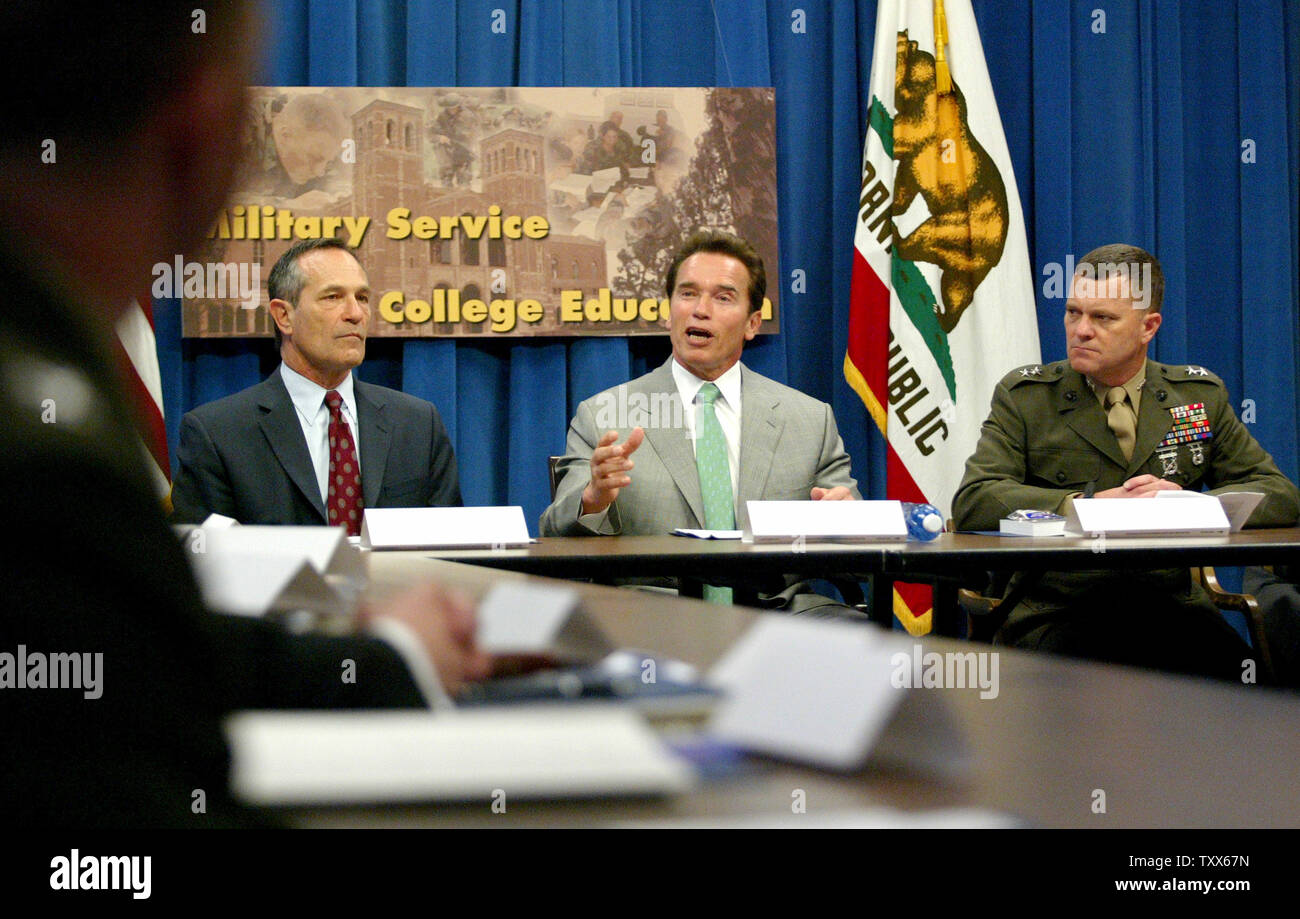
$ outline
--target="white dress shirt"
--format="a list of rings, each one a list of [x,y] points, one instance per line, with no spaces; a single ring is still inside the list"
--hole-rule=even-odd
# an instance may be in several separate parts
[[[739,361],[713,382],[718,386],[720,394],[714,405],[715,414],[721,427],[726,443],[733,498],[733,511],[738,499],[739,457],[741,430],[741,365]],[[695,433],[696,398],[705,381],[697,377],[674,359],[671,365],[671,371],[684,409],[683,418],[694,451],[696,442]],[[591,530],[599,530],[607,518],[608,508],[592,514],[582,514],[579,504],[579,523]],[[635,480],[635,470],[631,474]]]
[[[322,503],[327,501],[329,466],[329,438],[328,433],[330,413],[325,401],[327,390],[282,363],[280,367],[281,376],[297,412],[320,491]],[[337,389],[343,401],[341,412],[350,429],[359,467],[361,463],[356,404],[354,397],[353,377],[350,372]]]

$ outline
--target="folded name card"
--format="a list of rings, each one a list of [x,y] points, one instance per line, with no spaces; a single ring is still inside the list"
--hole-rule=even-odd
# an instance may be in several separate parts
[[[530,541],[522,507],[518,506],[365,509],[361,534],[361,546],[378,550],[450,548],[502,548],[527,546]]]
[[[480,603],[477,613],[478,628],[477,639],[482,650],[493,655],[532,655],[550,657],[564,661],[582,662],[598,660],[613,651],[613,645],[582,609],[578,592],[568,588],[547,586],[533,582],[502,582],[495,585]]]
[[[213,528],[210,517],[199,530],[204,536],[192,532],[190,540],[205,539],[208,553],[235,553],[277,557],[306,561],[320,574],[363,579],[365,575],[365,562],[359,550],[348,543],[345,529],[341,527],[315,526],[219,525]]]
[[[1073,500],[1066,528],[1072,535],[1151,536],[1199,535],[1225,535],[1230,532],[1229,521],[1220,502],[1209,498],[1174,500],[1142,499],[1078,499]]]
[[[885,500],[864,500],[860,501],[747,501],[750,529],[754,542],[786,542],[801,538],[807,541],[905,541],[908,535],[901,502]]]
[[[945,774],[959,774],[969,765],[969,751],[941,694],[915,691],[942,686],[943,679],[934,680],[935,661],[927,659],[920,642],[887,636],[864,625],[771,615],[762,617],[710,671],[709,681],[725,693],[709,725],[709,732],[720,740],[751,751],[837,770],[855,770],[870,757]],[[996,652],[993,656],[993,669],[982,674],[962,660],[960,691],[979,693],[983,699],[997,698]],[[977,664],[978,654],[967,655]]]
[[[273,612],[289,613],[303,610],[327,616],[348,615],[365,582],[364,561],[358,549],[349,545],[342,527],[261,526],[228,525],[223,520],[190,529],[185,536],[184,545],[207,603],[215,609],[239,615],[258,616]]]
[[[348,597],[334,587],[307,561],[283,556],[228,552],[206,552],[191,554],[191,562],[206,604],[216,610],[230,614],[255,617],[274,612],[289,613],[303,610],[327,616],[346,615],[351,611]]]

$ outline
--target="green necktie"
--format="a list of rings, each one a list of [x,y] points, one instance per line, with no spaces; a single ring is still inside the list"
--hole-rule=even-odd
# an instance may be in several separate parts
[[[721,426],[716,416],[714,404],[721,392],[713,382],[707,382],[700,388],[697,399],[698,405],[695,421],[697,471],[699,475],[705,516],[704,526],[709,529],[731,530],[735,527],[734,504],[726,442]],[[704,585],[703,596],[706,602],[728,604],[732,602],[732,588]]]

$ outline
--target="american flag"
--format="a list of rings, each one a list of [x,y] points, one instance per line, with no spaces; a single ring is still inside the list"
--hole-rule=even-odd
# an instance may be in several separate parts
[[[161,379],[157,355],[151,299],[146,295],[132,301],[117,323],[116,336],[120,362],[129,395],[137,410],[138,426],[151,470],[161,500],[170,503],[170,467],[164,418]]]

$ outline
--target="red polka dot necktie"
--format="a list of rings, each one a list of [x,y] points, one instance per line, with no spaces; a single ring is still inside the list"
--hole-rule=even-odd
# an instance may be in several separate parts
[[[356,536],[360,534],[361,518],[364,505],[361,490],[358,459],[351,429],[342,415],[342,398],[338,392],[332,390],[326,393],[325,400],[330,413],[330,419],[328,431],[330,460],[326,503],[330,525],[345,525],[349,535]]]

